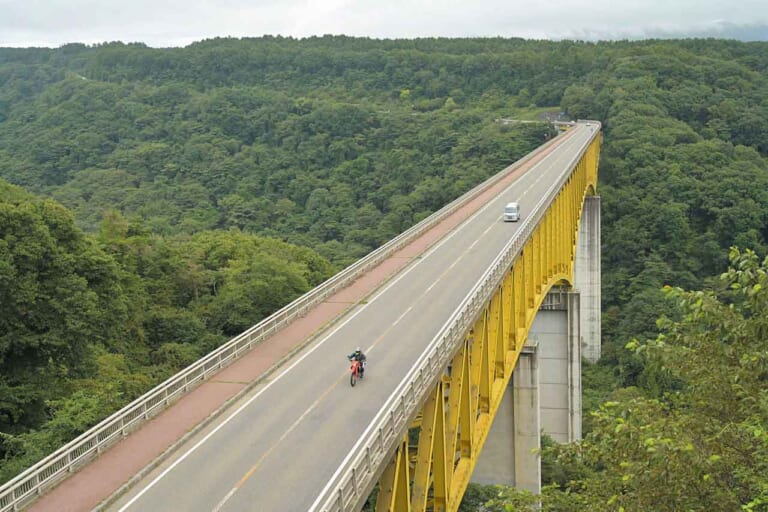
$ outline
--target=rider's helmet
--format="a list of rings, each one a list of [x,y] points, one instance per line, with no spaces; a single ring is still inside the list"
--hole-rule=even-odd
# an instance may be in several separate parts
[[[361,348],[358,346],[355,350],[355,352],[361,352]]]

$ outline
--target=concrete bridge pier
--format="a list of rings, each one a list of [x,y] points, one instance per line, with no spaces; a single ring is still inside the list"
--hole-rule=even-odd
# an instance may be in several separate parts
[[[540,389],[541,429],[556,441],[561,443],[570,442],[581,439],[581,353],[580,292],[554,288],[546,298],[535,318],[529,337],[529,343],[534,343],[538,349],[539,364],[541,369]]]
[[[505,484],[539,493],[541,488],[541,465],[540,461],[541,431],[560,443],[581,439],[581,370],[580,293],[555,287],[546,298],[535,318],[527,343],[521,354],[472,477],[473,482],[485,484]]]
[[[580,310],[581,333],[583,340],[582,356],[587,360],[594,363],[600,358],[601,352],[601,202],[600,196],[586,196],[584,202],[578,237],[574,273],[575,288],[581,293]]]
[[[511,385],[513,407],[512,414],[514,425],[513,435],[514,441],[514,485],[519,488],[525,489],[539,495],[541,489],[541,458],[538,450],[541,444],[540,384],[539,364],[536,346],[526,346],[520,356],[511,380]]]
[[[540,457],[537,451],[540,445],[539,373],[536,346],[526,346],[520,356],[511,380],[504,395],[480,457],[471,478],[472,482],[484,484],[497,484],[514,485],[536,493],[540,492]]]

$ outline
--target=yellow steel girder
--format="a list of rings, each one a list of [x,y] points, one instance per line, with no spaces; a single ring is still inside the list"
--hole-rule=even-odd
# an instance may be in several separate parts
[[[457,510],[469,481],[537,311],[550,288],[560,282],[573,283],[573,277],[578,229],[584,198],[595,193],[600,139],[599,133],[589,146],[498,287],[494,295],[474,323],[441,379],[430,394],[417,417],[418,439],[415,455],[411,455],[407,435],[380,480],[376,511],[415,511],[452,512]]]

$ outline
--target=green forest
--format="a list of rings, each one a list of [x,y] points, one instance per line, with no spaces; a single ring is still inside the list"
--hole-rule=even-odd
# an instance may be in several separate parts
[[[0,481],[5,481],[173,373],[276,310],[535,148],[554,133],[547,122],[509,123],[503,119],[541,120],[543,112],[600,120],[605,128],[598,183],[602,202],[603,360],[584,369],[584,441],[571,445],[546,444],[541,454],[546,487],[540,499],[509,488],[470,486],[461,510],[529,510],[539,502],[543,510],[768,510],[768,170],[768,44],[699,39],[593,43],[487,39],[380,40],[327,36],[303,39],[275,37],[206,40],[183,48],[157,49],[138,44],[68,45],[55,49],[0,49]]]

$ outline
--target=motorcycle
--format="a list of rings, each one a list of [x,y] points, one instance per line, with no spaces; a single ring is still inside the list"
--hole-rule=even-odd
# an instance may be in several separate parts
[[[350,374],[350,386],[354,387],[358,379],[363,379],[363,366],[360,360],[355,359],[351,359]]]

